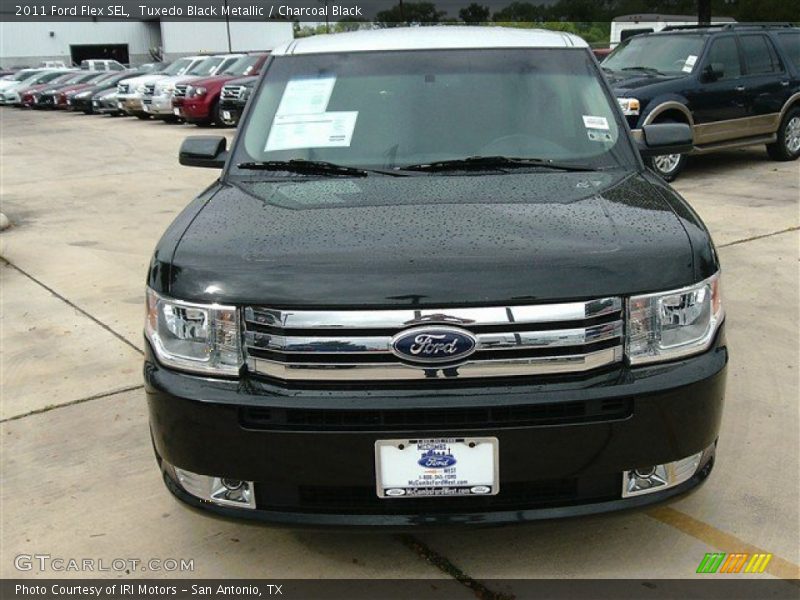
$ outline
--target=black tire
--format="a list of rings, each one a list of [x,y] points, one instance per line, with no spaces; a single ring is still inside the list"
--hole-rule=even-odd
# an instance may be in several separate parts
[[[797,159],[800,154],[800,107],[796,107],[789,110],[781,121],[777,134],[777,139],[775,143],[766,145],[767,152],[771,159],[778,161],[791,161]]]
[[[685,167],[688,157],[684,154],[669,155],[651,156],[644,159],[646,165],[667,182],[671,182],[675,180]],[[676,121],[669,119],[663,119],[656,122],[659,123],[675,123]]]
[[[216,99],[211,107],[210,112],[211,123],[219,127],[224,126],[224,123],[222,118],[219,99]]]
[[[136,113],[135,115],[138,119],[145,120],[150,120],[150,115],[146,113]]]

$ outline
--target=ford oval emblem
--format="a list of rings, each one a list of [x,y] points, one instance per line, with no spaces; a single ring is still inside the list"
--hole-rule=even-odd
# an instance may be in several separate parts
[[[451,467],[456,464],[457,460],[452,454],[449,448],[445,449],[441,449],[431,448],[422,454],[421,458],[417,461],[419,465],[425,468],[435,469]]]
[[[392,338],[391,349],[396,356],[406,361],[425,365],[440,363],[454,363],[464,359],[475,351],[477,342],[475,337],[468,331],[452,327],[425,326],[409,329],[401,332]]]

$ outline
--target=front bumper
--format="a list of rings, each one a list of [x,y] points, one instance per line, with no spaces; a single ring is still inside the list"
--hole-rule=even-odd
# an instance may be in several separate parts
[[[154,446],[169,490],[183,501],[216,514],[294,526],[400,527],[451,524],[488,525],[579,515],[645,506],[684,493],[704,480],[712,469],[722,412],[728,355],[722,327],[713,348],[701,355],[672,363],[631,368],[622,367],[577,378],[557,379],[545,383],[433,389],[303,390],[277,387],[260,380],[220,381],[165,370],[148,354],[145,364],[145,377]],[[490,497],[378,498],[375,492],[374,444],[377,439],[489,436],[499,439],[500,494]],[[222,507],[191,496],[177,483],[172,466],[192,472],[255,482],[256,510]],[[693,477],[676,487],[636,497],[622,498],[622,472],[673,461],[701,452],[703,456]],[[438,418],[443,411],[473,413],[487,408],[545,415],[538,421],[453,425],[452,417]],[[424,426],[393,427],[379,415],[411,412],[426,415]],[[271,415],[267,421],[252,418],[254,413]]]
[[[210,104],[202,98],[185,98],[181,107],[181,115],[189,121],[206,121],[210,119]]]
[[[143,99],[142,109],[145,113],[156,116],[160,116],[173,115],[172,96],[170,95],[155,95],[151,96],[145,96]]]
[[[236,103],[228,101],[222,101],[220,105],[220,112],[224,124],[231,126],[236,126],[241,118],[244,109],[244,103]]]
[[[142,106],[142,97],[139,95],[130,94],[132,95],[117,95],[117,101],[119,109],[129,114],[134,114],[143,112]]]

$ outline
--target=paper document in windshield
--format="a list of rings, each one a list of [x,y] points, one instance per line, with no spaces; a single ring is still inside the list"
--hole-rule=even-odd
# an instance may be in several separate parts
[[[286,86],[276,113],[277,116],[304,114],[318,114],[326,111],[336,80],[335,76],[311,79],[298,79],[289,81]]]
[[[340,147],[349,147],[351,142],[359,111],[338,111],[310,114],[276,115],[269,133],[264,151],[272,151],[307,148]]]

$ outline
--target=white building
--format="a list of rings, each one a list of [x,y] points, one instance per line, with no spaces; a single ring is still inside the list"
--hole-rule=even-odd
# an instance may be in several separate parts
[[[99,21],[27,22],[0,22],[0,67],[35,66],[42,60],[62,60],[68,64],[89,58],[113,58],[124,64],[136,65],[153,61],[157,55],[168,61],[189,54],[236,51],[269,50],[293,38],[292,24],[288,22],[226,21]]]

